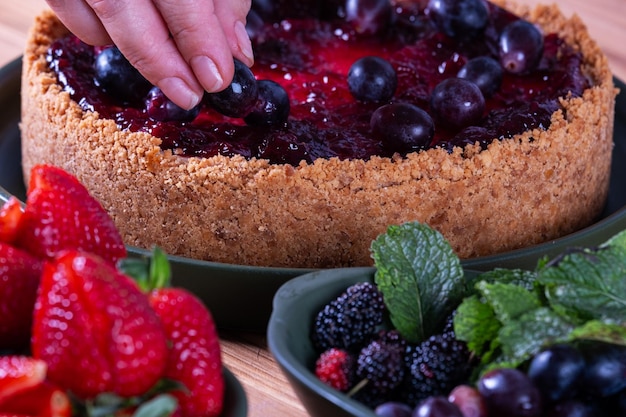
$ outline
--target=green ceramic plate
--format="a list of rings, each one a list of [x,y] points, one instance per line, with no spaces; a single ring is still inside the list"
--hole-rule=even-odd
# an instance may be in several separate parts
[[[258,267],[201,261],[179,257],[170,257],[174,272],[175,284],[186,287],[198,294],[212,310],[219,327],[264,332],[271,312],[272,298],[277,289],[289,279],[311,271],[307,269]],[[473,259],[463,263],[466,267],[478,270],[492,269],[497,266],[534,268],[538,258],[546,254],[556,254],[565,247],[598,244],[626,226],[626,126],[626,94],[622,93],[617,100],[614,137],[615,145],[612,179],[606,208],[596,224],[565,237],[539,245],[494,256]],[[20,118],[20,88],[21,60],[17,59],[0,70],[0,185],[23,200],[25,194],[21,166],[19,122]],[[129,253],[135,256],[147,256],[147,251],[131,247]],[[622,91],[626,91],[626,84],[616,79],[616,84]]]

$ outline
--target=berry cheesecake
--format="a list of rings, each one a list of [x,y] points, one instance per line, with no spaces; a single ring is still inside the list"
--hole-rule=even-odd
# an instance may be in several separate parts
[[[56,164],[78,177],[111,214],[127,245],[148,248],[155,244],[169,253],[196,259],[259,266],[320,268],[371,265],[370,242],[390,225],[419,220],[442,232],[462,259],[494,254],[555,239],[591,224],[600,214],[608,194],[616,90],[606,58],[578,17],[565,18],[554,5],[532,9],[509,2],[476,0],[327,2],[255,2],[247,20],[257,62],[251,69],[237,62],[234,83],[221,93],[206,94],[200,106],[189,111],[178,108],[133,69],[115,47],[91,47],[74,38],[50,11],[43,12],[36,20],[24,53],[22,80],[22,163],[26,179],[33,164]]]

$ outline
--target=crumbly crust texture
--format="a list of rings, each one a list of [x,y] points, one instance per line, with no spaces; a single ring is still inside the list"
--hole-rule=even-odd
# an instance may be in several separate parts
[[[111,214],[127,245],[149,248],[156,244],[170,254],[219,262],[260,266],[320,268],[371,265],[370,243],[390,225],[411,221],[425,222],[441,232],[461,258],[489,255],[548,241],[581,229],[594,221],[602,210],[608,193],[616,90],[606,58],[577,16],[565,18],[555,6],[541,6],[532,10],[506,1],[495,1],[540,25],[547,32],[556,31],[584,54],[584,70],[596,84],[580,98],[562,98],[564,110],[553,113],[550,129],[529,131],[514,138],[495,142],[482,152],[478,147],[456,148],[452,155],[438,148],[401,157],[346,161],[319,159],[307,166],[273,165],[264,160],[247,160],[241,157],[184,158],[159,148],[160,140],[148,134],[121,131],[112,120],[100,119],[96,113],[83,111],[57,83],[55,76],[47,67],[45,53],[52,41],[68,31],[50,11],[44,11],[35,21],[24,53],[22,79],[22,164],[26,180],[33,164],[46,163],[57,165],[76,175]]]

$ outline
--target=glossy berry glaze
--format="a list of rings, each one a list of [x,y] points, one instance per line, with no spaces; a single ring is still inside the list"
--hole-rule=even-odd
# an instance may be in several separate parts
[[[410,102],[429,112],[430,96],[435,86],[444,79],[455,76],[466,61],[474,56],[498,56],[498,32],[517,17],[491,4],[489,23],[483,34],[467,42],[457,41],[437,31],[421,6],[394,8],[394,24],[375,34],[359,34],[349,22],[340,17],[326,18],[321,11],[317,17],[300,5],[283,4],[280,8],[282,16],[273,16],[251,30],[256,61],[252,70],[256,78],[274,80],[284,87],[290,98],[290,114],[287,122],[276,126],[249,127],[242,119],[226,117],[212,109],[206,100],[194,121],[157,121],[149,117],[142,100],[137,103],[120,103],[97,87],[94,82],[94,57],[99,49],[85,45],[70,35],[56,41],[49,50],[48,60],[60,83],[85,110],[97,110],[102,117],[113,119],[123,129],[148,132],[162,139],[162,147],[185,156],[242,155],[247,158],[267,158],[273,163],[289,163],[296,166],[301,160],[311,162],[317,158],[366,159],[373,155],[390,156],[397,152],[404,155],[407,150],[397,149],[372,136],[369,117],[380,104],[357,101],[350,93],[346,79],[351,65],[362,56],[375,55],[387,59],[397,71],[398,85],[392,102]],[[434,137],[428,147],[443,147],[450,150],[454,146],[479,141],[484,147],[495,138],[507,138],[532,128],[549,126],[551,114],[560,107],[558,98],[569,94],[579,97],[590,82],[581,72],[581,56],[554,34],[545,34],[544,53],[538,68],[525,75],[504,74],[502,85],[496,93],[486,99],[484,117],[475,125],[449,130],[450,123],[436,123]]]

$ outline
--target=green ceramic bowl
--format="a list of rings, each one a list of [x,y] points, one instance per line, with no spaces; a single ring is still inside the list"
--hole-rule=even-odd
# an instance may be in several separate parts
[[[247,398],[243,387],[237,378],[226,368],[224,368],[225,390],[224,407],[220,417],[246,417],[248,409]]]
[[[374,282],[375,268],[340,268],[309,273],[293,279],[284,284],[277,292],[273,300],[273,311],[270,318],[267,333],[268,346],[277,363],[306,409],[312,417],[337,417],[352,416],[375,417],[374,411],[356,401],[319,381],[312,371],[317,356],[310,339],[311,327],[315,316],[322,307],[343,292],[348,287],[359,282]],[[465,270],[466,277],[475,276],[478,272]]]

